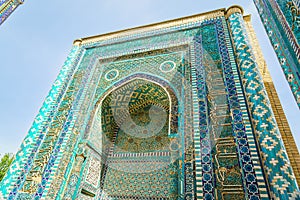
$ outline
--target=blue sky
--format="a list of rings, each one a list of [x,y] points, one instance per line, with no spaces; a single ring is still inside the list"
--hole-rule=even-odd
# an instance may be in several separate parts
[[[27,0],[0,27],[0,89],[1,93],[0,104],[0,154],[8,152],[15,153],[29,129],[56,77],[75,39],[147,24],[195,14],[220,8],[226,8],[235,4],[241,5],[247,14],[252,14],[253,23],[266,60],[277,89],[298,146],[300,146],[300,112],[283,76],[281,69],[259,19],[257,12],[251,0],[168,0],[91,0],[87,1],[73,0],[55,0],[49,1]]]

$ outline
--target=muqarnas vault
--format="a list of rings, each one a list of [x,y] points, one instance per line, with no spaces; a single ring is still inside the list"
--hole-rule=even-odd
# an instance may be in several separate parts
[[[23,143],[9,171],[1,184],[0,193],[5,199],[248,199],[299,199],[299,189],[273,113],[260,71],[264,66],[260,66],[260,50],[253,51],[255,35],[248,35],[251,25],[248,18],[244,20],[242,7],[234,6],[227,9],[221,9],[201,14],[97,36],[76,40],[70,54]]]

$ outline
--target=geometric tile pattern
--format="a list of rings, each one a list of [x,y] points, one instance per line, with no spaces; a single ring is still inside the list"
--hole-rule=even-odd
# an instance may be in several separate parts
[[[237,80],[236,72],[237,68],[236,64],[234,62],[230,62],[230,60],[234,60],[234,56],[232,54],[232,47],[228,44],[230,40],[229,33],[226,25],[226,21],[224,19],[221,26],[221,21],[219,21],[217,30],[219,37],[218,41],[219,47],[219,51],[222,52],[221,54],[224,71],[226,89],[228,92],[228,98],[230,111],[233,123],[233,127],[235,138],[235,142],[237,143],[239,155],[239,158],[246,182],[247,188],[248,188],[247,192],[249,196],[249,199],[254,199],[258,198],[265,199],[266,195],[266,185],[260,168],[261,167],[257,168],[259,161],[257,154],[256,145],[254,145],[253,136],[253,131],[250,127],[249,123],[249,119],[246,115],[247,111],[244,105],[244,98],[241,98],[241,92],[240,94],[241,86],[240,81]],[[248,152],[244,150],[248,148]],[[254,170],[247,170],[251,168]]]
[[[151,109],[153,105],[162,108],[169,116],[169,112],[174,113],[178,113],[173,111],[178,104],[173,100],[170,107],[170,98],[171,94],[167,94],[163,88],[151,82],[140,79],[134,79],[116,89],[105,98],[101,104],[101,113],[97,113],[102,117],[101,123],[102,129],[102,154],[104,166],[102,171],[101,180],[101,198],[127,199],[134,198],[148,198],[177,199],[178,193],[178,177],[176,165],[177,161],[171,159],[173,153],[170,150],[175,140],[170,138],[171,133],[176,133],[176,124],[173,125],[169,124],[168,116],[162,113],[157,116],[153,116],[161,112],[158,110],[151,114]],[[124,110],[127,104],[129,113]],[[159,184],[166,187],[158,187]],[[152,62],[149,58],[147,62]],[[121,69],[121,65],[116,68]],[[165,123],[162,128],[161,123]]]
[[[276,54],[279,62],[287,80],[292,92],[300,109],[300,30],[299,15],[300,11],[293,1],[289,0],[253,0],[259,13],[263,24]]]
[[[23,143],[7,175],[0,186],[0,195],[8,199],[142,199],[267,199],[271,197],[296,197],[294,181],[291,171],[269,104],[254,62],[251,57],[251,50],[243,35],[244,31],[241,27],[242,19],[235,18],[236,14],[231,15],[229,19],[230,31],[225,16],[227,11],[221,9],[216,11],[116,33],[76,41],[70,54]],[[160,113],[159,109],[164,109],[165,113]],[[159,132],[154,130],[160,126]],[[261,162],[259,155],[263,155]]]
[[[235,46],[235,51],[239,68],[242,75],[242,79],[245,83],[244,88],[249,106],[252,111],[251,113],[257,139],[261,150],[265,173],[267,174],[267,177],[271,191],[271,197],[274,198],[287,199],[298,192],[298,188],[289,162],[283,144],[273,113],[269,106],[269,101],[259,73],[257,65],[255,62],[247,34],[245,30],[242,14],[236,12],[229,17],[230,28],[233,34],[233,42]],[[253,85],[259,85],[257,86],[255,90]],[[279,161],[275,164],[274,160]],[[277,181],[280,177],[281,182]],[[258,94],[260,98],[257,98]]]
[[[279,127],[281,135],[287,151],[289,159],[293,168],[294,173],[296,177],[298,185],[299,187],[300,181],[300,155],[296,144],[293,136],[289,127],[286,117],[283,117],[283,109],[280,105],[280,101],[279,100],[274,86],[272,82],[271,82],[266,83],[265,81],[265,84],[269,97],[273,97],[270,99],[277,123]]]
[[[244,22],[245,20],[247,30],[249,34],[251,44],[254,50],[255,55],[260,71],[263,77],[264,84],[270,100],[271,106],[275,116],[277,124],[279,128],[285,147],[295,175],[299,187],[300,181],[300,155],[289,126],[279,99],[271,77],[264,60],[263,56],[256,38],[256,36],[252,26],[250,22],[251,17],[244,17]],[[273,160],[277,163],[278,161]]]
[[[116,199],[137,198],[163,198],[177,199],[177,190],[178,186],[176,165],[172,164],[171,159],[170,145],[171,140],[168,136],[169,128],[168,115],[170,103],[169,97],[164,89],[150,82],[138,79],[130,82],[118,88],[105,98],[101,106],[102,126],[103,134],[102,155],[106,153],[101,181],[102,197],[104,196]],[[128,105],[129,113],[125,114],[126,105]],[[121,118],[115,116],[121,113]],[[110,130],[118,129],[115,132]],[[150,110],[155,108],[155,112]],[[165,110],[165,114],[161,111]],[[104,152],[106,148],[108,152]]]
[[[78,61],[78,56],[82,51],[77,47],[73,47],[57,78],[44,102],[44,103],[39,113],[36,117],[31,128],[22,143],[16,155],[16,157],[9,170],[0,187],[2,192],[5,197],[9,194],[5,193],[14,189],[16,190],[22,186],[21,180],[25,178],[25,175],[28,171],[32,164],[32,162],[40,144],[43,139],[45,135],[44,133],[47,128],[47,122],[53,118],[53,113],[56,112],[57,106],[60,102],[69,81],[73,73],[76,68],[74,67]],[[12,194],[16,195],[16,192],[12,193]]]
[[[166,168],[158,169],[152,172],[136,173],[131,173],[119,171],[114,169],[110,169],[107,178],[108,182],[106,184],[105,191],[108,190],[107,192],[111,198],[118,199],[129,199],[134,197],[139,199],[144,197],[160,199],[177,199],[176,196],[170,196],[173,194],[168,194],[172,186],[170,183],[171,178],[170,177],[170,169]],[[120,181],[123,182],[120,185]]]
[[[200,144],[202,175],[202,183],[199,187],[203,186],[203,196],[205,199],[226,198],[227,195],[233,198],[233,193],[236,195],[235,198],[244,199],[245,195],[242,188],[242,179],[238,172],[242,170],[245,162],[241,162],[242,167],[238,165],[238,156],[236,153],[236,146],[234,136],[235,128],[231,123],[238,123],[236,116],[232,119],[229,113],[230,108],[238,109],[238,103],[235,101],[235,106],[231,106],[227,99],[228,92],[232,97],[237,95],[232,91],[226,91],[225,84],[229,84],[229,78],[224,80],[223,68],[226,73],[230,74],[230,64],[225,61],[228,55],[224,48],[227,45],[223,45],[224,37],[224,30],[222,24],[222,20],[217,20],[212,22],[207,22],[201,29],[201,37],[195,39],[195,54],[196,59],[201,61],[199,66],[195,65],[198,69],[204,66],[205,76],[200,80],[201,75],[200,70],[196,70],[196,74],[198,78],[198,85],[197,89],[199,102],[200,113],[200,128]],[[254,181],[252,182],[255,189],[257,187],[255,175],[252,170]],[[203,86],[203,79],[207,85],[206,90]],[[250,158],[247,162],[252,166],[252,162]],[[239,133],[243,138],[241,131],[244,128],[240,128]],[[230,79],[233,90],[233,80]],[[197,47],[203,48],[202,52]],[[222,56],[225,60],[222,63]],[[216,179],[212,178],[214,176],[218,177]],[[242,145],[248,145],[246,142]],[[203,127],[211,127],[207,129]],[[207,112],[209,115],[205,116]],[[230,163],[228,159],[230,156]],[[256,190],[257,195],[259,195]]]

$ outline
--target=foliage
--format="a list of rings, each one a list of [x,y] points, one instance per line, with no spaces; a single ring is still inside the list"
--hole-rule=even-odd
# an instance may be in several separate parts
[[[14,158],[13,154],[6,153],[2,158],[0,161],[0,182],[3,179],[11,164]]]

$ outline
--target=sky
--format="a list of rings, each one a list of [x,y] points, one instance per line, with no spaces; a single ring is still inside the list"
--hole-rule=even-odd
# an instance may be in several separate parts
[[[76,39],[148,24],[191,15],[221,8],[227,8],[233,5],[239,5],[243,7],[246,14],[251,14],[254,28],[273,79],[298,147],[300,147],[300,112],[286,81],[276,57],[261,23],[253,2],[248,0],[174,0],[90,0],[86,1],[76,0],[53,0],[49,1],[33,0],[25,0],[24,4],[18,7],[16,11],[0,26],[0,141],[0,155],[6,153],[16,153],[22,141],[30,127],[52,85],[72,46],[72,42]]]

